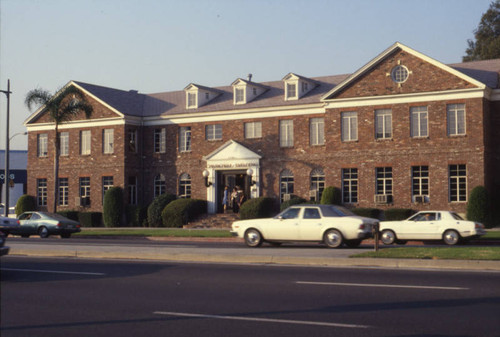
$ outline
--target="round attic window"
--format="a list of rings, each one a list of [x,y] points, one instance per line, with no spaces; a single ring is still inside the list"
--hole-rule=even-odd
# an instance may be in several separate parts
[[[407,68],[405,66],[399,65],[392,69],[391,75],[394,82],[399,83],[403,83],[407,80],[409,76],[409,72]]]

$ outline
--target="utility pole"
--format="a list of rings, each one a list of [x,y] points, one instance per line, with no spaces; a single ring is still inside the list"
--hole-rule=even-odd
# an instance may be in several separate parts
[[[9,210],[9,199],[10,195],[9,190],[10,183],[9,178],[10,173],[9,170],[9,159],[10,161],[9,154],[10,150],[9,141],[10,143],[9,135],[10,101],[10,94],[12,93],[10,90],[10,78],[7,84],[7,90],[0,90],[0,92],[5,94],[7,97],[7,103],[6,126],[6,132],[5,155],[5,170],[4,175],[5,195],[4,216],[7,217]]]

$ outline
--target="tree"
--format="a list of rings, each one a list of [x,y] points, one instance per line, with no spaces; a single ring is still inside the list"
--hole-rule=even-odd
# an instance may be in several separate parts
[[[57,212],[58,196],[58,184],[59,166],[60,144],[60,136],[58,130],[60,124],[71,119],[83,112],[88,119],[94,111],[92,107],[87,101],[83,93],[73,85],[69,85],[64,88],[54,95],[47,91],[42,89],[35,89],[28,92],[26,96],[25,103],[29,110],[34,106],[43,106],[43,110],[47,112],[55,126],[54,145],[54,195],[53,212]]]
[[[475,221],[488,225],[489,211],[489,199],[487,189],[483,186],[477,186],[472,189],[469,198],[466,211],[466,216],[468,220]]]
[[[120,187],[114,186],[116,187],[112,187],[105,192],[103,206],[103,220],[105,227],[120,227],[122,222],[123,210],[123,189]]]
[[[491,3],[489,9],[483,15],[479,24],[478,28],[474,31],[475,41],[468,39],[468,47],[466,50],[466,56],[462,57],[464,62],[492,59],[500,57],[500,0],[496,0]]]

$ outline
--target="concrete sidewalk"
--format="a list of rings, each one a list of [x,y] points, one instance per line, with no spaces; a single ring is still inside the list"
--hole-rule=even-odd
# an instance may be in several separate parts
[[[9,255],[45,257],[65,257],[148,260],[208,263],[234,263],[298,265],[307,266],[342,267],[416,268],[431,269],[464,270],[481,270],[500,271],[500,261],[456,260],[406,259],[356,258],[348,257],[359,252],[367,251],[367,248],[357,249],[312,249],[290,248],[261,248],[257,249],[243,248],[221,248],[174,245],[165,246],[157,245],[120,245],[119,243],[111,245],[72,243],[52,244],[48,242],[33,243],[13,242],[7,242],[11,249]]]

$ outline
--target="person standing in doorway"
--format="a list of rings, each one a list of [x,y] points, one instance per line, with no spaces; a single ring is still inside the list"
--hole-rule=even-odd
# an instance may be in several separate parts
[[[238,206],[239,200],[239,195],[238,190],[235,186],[231,195],[231,200],[233,211],[234,213],[238,213],[239,209],[239,204]]]
[[[224,191],[222,203],[223,203],[223,208],[224,214],[227,211],[229,204],[230,199],[229,201],[230,196],[229,195],[229,191],[228,186],[225,186]]]

